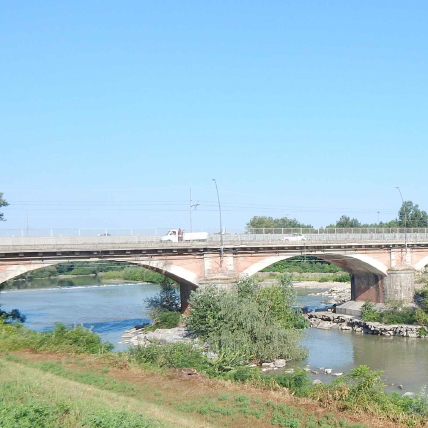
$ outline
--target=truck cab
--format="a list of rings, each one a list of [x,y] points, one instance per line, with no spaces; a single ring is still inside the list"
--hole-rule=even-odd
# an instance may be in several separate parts
[[[181,229],[180,228],[178,229],[171,229],[166,235],[161,238],[161,241],[166,242],[181,242],[183,239],[183,234]]]

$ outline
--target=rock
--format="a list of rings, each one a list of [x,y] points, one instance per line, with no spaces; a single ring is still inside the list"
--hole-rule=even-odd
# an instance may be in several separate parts
[[[294,369],[287,369],[289,370],[284,370],[284,372],[282,373],[289,374],[294,373]]]
[[[274,363],[273,361],[275,367],[280,368],[285,367],[286,365],[286,360],[284,359],[276,359],[275,361],[274,359]]]
[[[133,329],[130,330],[140,330],[149,325],[151,324],[149,323],[144,323],[140,325],[136,325]]]
[[[352,330],[352,327],[351,327],[347,325],[344,325],[339,328],[342,330]]]
[[[399,389],[403,390],[403,385],[398,385],[398,387]]]
[[[305,368],[303,369],[307,372],[310,372],[312,370],[309,368]]]
[[[258,366],[255,364],[250,364],[246,366],[249,368],[254,368]]]
[[[319,372],[315,370],[311,370],[311,374],[312,373],[316,375],[320,374],[319,373]]]
[[[214,353],[216,352],[209,351],[206,353],[206,357],[209,359],[216,359],[218,358],[218,354]],[[254,364],[253,366],[255,366]]]
[[[411,392],[407,392],[402,395],[404,397],[411,397],[415,395],[415,393]]]
[[[261,364],[261,367],[264,368],[271,368],[275,367],[273,363],[267,362],[265,362]]]
[[[325,369],[324,372],[326,374],[331,374],[332,373],[332,369]]]
[[[322,381],[318,379],[315,379],[312,383],[312,385],[318,385],[322,384]]]
[[[318,369],[322,371],[326,369],[324,367],[320,367],[320,368]]]
[[[343,375],[343,373],[341,372],[339,373],[332,373],[333,376],[337,376],[338,377]]]
[[[262,368],[261,371],[264,372],[270,370],[267,368]]]
[[[323,321],[319,323],[317,327],[319,329],[328,330],[332,328],[333,324],[329,321]]]

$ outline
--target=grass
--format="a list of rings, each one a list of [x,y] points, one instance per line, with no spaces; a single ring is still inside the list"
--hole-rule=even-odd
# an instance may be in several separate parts
[[[286,395],[290,392],[315,406],[324,406],[338,414],[348,411],[412,426],[428,423],[428,398],[425,393],[412,398],[383,394],[379,374],[362,365],[328,385],[311,386],[305,371],[275,376],[263,376],[260,371],[241,366],[224,369],[221,357],[218,363],[209,360],[197,349],[190,344],[179,343],[162,346],[153,345],[120,354],[99,351],[102,344],[98,335],[82,328],[69,330],[60,325],[51,333],[35,333],[20,326],[1,323],[0,328],[0,351],[32,348],[31,352],[0,354],[0,428],[7,428],[21,425],[13,425],[16,418],[28,418],[27,426],[87,427],[162,426],[155,423],[174,421],[175,426],[201,426],[201,422],[224,426],[248,426],[248,420],[257,421],[257,426],[283,426],[298,427],[325,426],[353,426],[335,419],[327,422],[303,410],[302,406],[291,409],[292,400],[272,401],[264,399],[276,391]],[[182,420],[183,414],[191,414],[192,418]],[[39,424],[39,419],[47,421],[45,425]],[[251,389],[252,394],[241,394]],[[189,367],[205,374],[200,375]],[[60,424],[52,425],[59,418]]]
[[[141,404],[114,393],[110,393],[74,382],[28,367],[7,361],[2,361],[0,368],[0,424],[1,428],[30,427],[43,427],[47,428],[60,427],[82,427],[86,428],[99,427],[103,428],[134,427],[164,427],[177,426],[173,423],[182,421],[171,418],[171,423],[158,417],[159,410],[145,407],[145,412],[141,413]]]
[[[274,397],[266,400],[265,394],[246,388],[243,393],[228,385],[215,384],[202,378],[192,378],[188,380],[169,374],[151,374],[146,372],[110,369],[108,374],[104,372],[104,357],[77,357],[51,361],[47,355],[24,354],[19,356],[11,355],[0,357],[0,424],[1,428],[24,427],[100,427],[104,428],[135,427],[162,427],[173,426],[194,427],[198,426],[211,427],[240,427],[257,426],[261,428],[274,426],[297,427],[345,427],[354,428],[362,426],[332,415],[328,416],[318,412],[314,413]],[[133,380],[123,380],[124,376]]]

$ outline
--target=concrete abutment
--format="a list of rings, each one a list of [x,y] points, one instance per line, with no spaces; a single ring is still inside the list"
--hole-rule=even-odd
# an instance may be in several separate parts
[[[411,267],[406,267],[399,269],[389,269],[386,275],[379,275],[371,273],[360,273],[351,275],[351,299],[358,301],[370,301],[374,303],[386,303],[393,300],[399,300],[405,303],[412,303],[414,299],[415,285],[415,269]]]

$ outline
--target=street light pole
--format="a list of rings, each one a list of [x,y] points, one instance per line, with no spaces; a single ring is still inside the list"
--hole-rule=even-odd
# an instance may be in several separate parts
[[[197,206],[201,205],[199,203],[193,204],[192,203],[192,190],[190,186],[190,202],[189,206],[190,224],[190,232],[194,231],[193,230],[192,221],[192,208],[195,208],[196,211]]]
[[[220,264],[222,264],[223,258],[223,254],[224,250],[223,245],[223,234],[222,221],[221,206],[220,201],[218,188],[217,184],[216,179],[212,179],[212,181],[214,181],[216,189],[218,202],[219,211],[220,229]]]
[[[407,264],[407,210],[405,204],[400,188],[397,185],[396,189],[399,191],[403,206],[404,212],[404,218],[405,236],[405,255],[406,259],[405,261]]]

